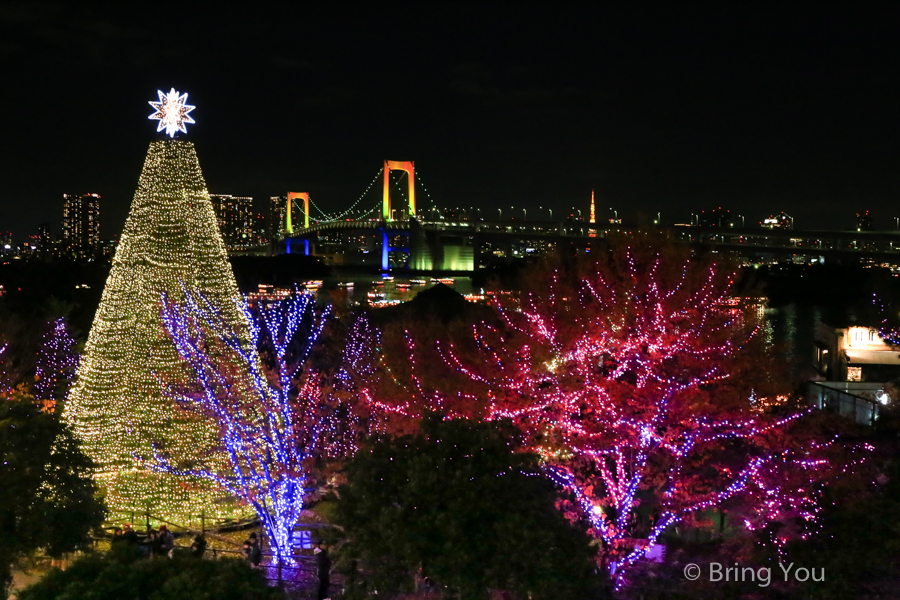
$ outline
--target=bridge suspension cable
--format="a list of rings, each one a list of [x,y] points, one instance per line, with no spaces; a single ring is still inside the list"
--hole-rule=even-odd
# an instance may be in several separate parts
[[[317,206],[314,201],[310,197],[310,203],[320,214],[323,218],[316,218],[311,215],[307,215],[311,221],[318,223],[324,223],[336,221],[342,219],[351,213],[369,192],[382,173],[384,168],[381,168],[370,183],[365,190],[349,208],[340,213],[330,215]],[[369,213],[372,210],[370,209],[360,214],[361,216]],[[301,213],[306,214],[301,208]]]
[[[384,167],[382,167],[359,197],[344,211],[330,214],[321,209],[310,196],[309,204],[319,215],[307,214],[305,210],[298,206],[299,212],[308,218],[310,222],[320,224],[332,222],[344,219],[349,215],[354,214],[353,220],[362,220],[373,214],[376,219],[380,216],[378,212],[382,202],[376,201],[370,208],[360,207],[358,213],[353,213],[368,194],[384,172]],[[421,178],[420,172],[416,169],[415,176],[416,182],[420,185],[428,200],[429,210],[441,212]],[[403,176],[410,176],[404,171],[398,179],[391,178],[391,181],[404,200],[408,202],[407,193],[400,184]]]
[[[415,172],[416,180],[424,191],[430,205],[429,210],[437,211],[440,212],[440,211],[421,179],[418,168]],[[404,171],[396,180],[391,180],[395,188],[406,202],[408,202],[407,194],[401,183],[404,176],[408,177],[408,173]]]
[[[421,186],[428,200],[430,205],[430,209],[440,212],[439,208],[436,204],[433,198],[432,198],[420,176],[420,170],[417,170],[415,174],[417,180]]]

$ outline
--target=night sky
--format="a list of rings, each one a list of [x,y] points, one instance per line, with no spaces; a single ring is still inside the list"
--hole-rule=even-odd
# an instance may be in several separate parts
[[[480,206],[484,217],[516,204],[537,217],[539,205],[566,212],[572,205],[587,211],[591,188],[596,190],[599,207],[614,207],[627,222],[661,211],[664,224],[689,220],[690,213],[720,205],[746,216],[748,225],[782,209],[795,217],[796,228],[843,228],[853,225],[856,210],[872,210],[876,228],[893,229],[900,195],[900,55],[897,5],[866,9],[732,7],[656,8],[579,12],[548,2],[544,11],[456,3],[437,10],[429,3],[296,9],[299,3],[263,14],[245,3],[243,10],[188,13],[177,3],[140,3],[120,10],[33,3],[0,5],[0,109],[4,115],[0,151],[0,228],[22,239],[44,221],[59,229],[63,193],[99,192],[104,238],[120,232],[156,122],[147,121],[157,89],[187,91],[196,123],[185,137],[195,142],[210,192],[255,196],[261,210],[270,195],[307,190],[324,209],[344,209],[360,195],[386,159],[413,161],[438,206]]]

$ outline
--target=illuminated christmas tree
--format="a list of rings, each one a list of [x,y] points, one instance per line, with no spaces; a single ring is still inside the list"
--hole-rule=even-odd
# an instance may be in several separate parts
[[[89,455],[98,463],[97,479],[105,489],[112,517],[145,513],[177,521],[205,513],[209,516],[226,513],[233,505],[221,499],[228,494],[201,480],[187,480],[153,472],[144,462],[152,453],[151,443],[182,460],[209,459],[218,452],[218,429],[213,423],[179,410],[163,392],[165,386],[189,376],[161,319],[162,297],[178,303],[186,294],[201,293],[238,332],[247,326],[235,301],[240,297],[226,253],[193,144],[176,138],[151,142],[137,189],[64,414]],[[160,129],[171,135],[192,121],[186,114],[194,108],[183,104],[187,97],[172,91],[153,104]]]

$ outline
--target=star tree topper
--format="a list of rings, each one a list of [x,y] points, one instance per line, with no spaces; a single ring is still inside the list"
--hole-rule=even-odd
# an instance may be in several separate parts
[[[150,105],[157,111],[148,117],[151,120],[159,120],[157,131],[165,130],[170,137],[174,137],[177,130],[187,134],[186,124],[192,124],[196,122],[188,115],[196,106],[186,105],[187,93],[180,95],[173,87],[167,95],[158,89],[159,102],[148,101]]]

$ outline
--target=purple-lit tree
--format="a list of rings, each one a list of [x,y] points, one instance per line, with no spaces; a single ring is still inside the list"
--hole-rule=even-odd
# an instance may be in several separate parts
[[[629,571],[669,527],[691,521],[701,511],[734,503],[749,530],[765,527],[777,521],[810,522],[816,514],[816,482],[826,476],[831,443],[799,431],[804,410],[790,411],[774,402],[781,391],[773,358],[757,335],[760,325],[756,309],[730,296],[734,272],[713,257],[697,257],[689,250],[653,236],[639,235],[610,240],[609,246],[580,260],[555,260],[530,270],[520,293],[497,296],[497,319],[442,338],[428,339],[408,329],[384,333],[381,377],[361,391],[374,410],[403,419],[434,411],[453,417],[512,420],[531,438],[530,446],[544,457],[547,475],[570,492],[574,501],[567,509],[587,520],[601,543],[602,558],[619,587]]]
[[[296,292],[283,300],[270,303],[261,302],[254,308],[241,303],[247,326],[246,333],[228,328],[206,297],[188,294],[184,306],[164,301],[163,320],[192,376],[187,385],[169,382],[169,393],[184,409],[210,417],[219,425],[224,453],[231,469],[224,471],[207,466],[181,465],[158,448],[152,462],[155,469],[172,474],[204,478],[217,484],[254,509],[266,530],[278,562],[292,562],[290,544],[293,528],[304,505],[304,487],[309,480],[308,461],[320,448],[330,426],[330,413],[322,399],[320,375],[309,367],[307,359],[329,315],[329,310],[317,311],[313,295]]]
[[[49,330],[43,335],[42,345],[37,354],[34,391],[35,398],[46,405],[54,405],[58,401],[65,397],[78,364],[78,355],[75,341],[69,333],[66,326],[64,317],[51,322]]]

